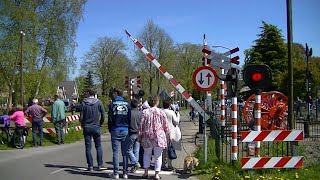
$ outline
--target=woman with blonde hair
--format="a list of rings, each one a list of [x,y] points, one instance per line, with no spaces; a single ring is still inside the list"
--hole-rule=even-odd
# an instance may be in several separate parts
[[[145,171],[143,177],[144,178],[148,178],[148,170],[150,166],[151,157],[152,153],[152,149],[154,151],[155,163],[155,175],[154,179],[156,180],[160,179],[159,173],[161,169],[162,163],[162,155],[163,149],[167,148],[167,139],[171,139],[168,124],[167,117],[165,113],[162,109],[158,108],[159,100],[157,96],[150,96],[148,100],[148,105],[149,103],[150,108],[146,109],[142,112],[141,121],[139,131],[139,136],[140,142],[144,150],[143,161]]]

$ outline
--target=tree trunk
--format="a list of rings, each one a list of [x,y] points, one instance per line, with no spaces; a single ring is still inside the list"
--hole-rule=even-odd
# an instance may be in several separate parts
[[[11,85],[13,84],[9,85],[9,94],[7,104],[7,108],[6,112],[8,115],[9,112],[12,108],[12,99],[13,85]]]

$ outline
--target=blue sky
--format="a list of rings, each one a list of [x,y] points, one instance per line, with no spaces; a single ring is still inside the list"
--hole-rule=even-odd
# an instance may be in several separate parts
[[[199,1],[193,0],[94,0],[88,0],[85,9],[83,17],[78,28],[76,41],[78,45],[75,52],[77,59],[77,68],[79,68],[82,61],[82,57],[99,37],[104,37],[104,36],[121,38],[127,46],[129,54],[133,52],[134,45],[127,37],[123,30],[127,30],[136,38],[141,31],[148,20],[152,20],[169,34],[175,43],[189,42],[193,43],[202,44],[204,32],[209,46],[224,46],[230,48],[239,47],[240,51],[236,53],[240,58],[240,62],[243,63],[244,57],[243,50],[250,48],[260,32],[261,21],[276,25],[282,32],[284,39],[287,39],[286,25],[286,0],[203,0]],[[308,43],[309,47],[313,47],[313,54],[320,57],[320,0],[292,0],[293,22],[293,41],[303,44]],[[221,48],[214,48],[219,52],[224,52],[225,50]]]

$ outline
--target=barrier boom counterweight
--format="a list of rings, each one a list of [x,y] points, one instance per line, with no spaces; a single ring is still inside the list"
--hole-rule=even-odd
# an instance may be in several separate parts
[[[128,36],[135,44],[146,56],[159,70],[170,82],[176,89],[192,106],[201,114],[205,121],[209,119],[210,117],[200,106],[193,98],[181,85],[173,76],[166,71],[166,70],[153,56],[138,40],[131,36],[131,34],[127,31],[125,29],[125,32]]]

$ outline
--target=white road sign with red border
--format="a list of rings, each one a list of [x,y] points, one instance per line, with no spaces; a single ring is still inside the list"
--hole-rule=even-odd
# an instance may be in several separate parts
[[[193,74],[192,80],[195,87],[200,91],[210,91],[214,89],[217,84],[218,80],[218,77],[216,72],[212,67],[208,66],[202,66],[198,68],[197,68]]]

